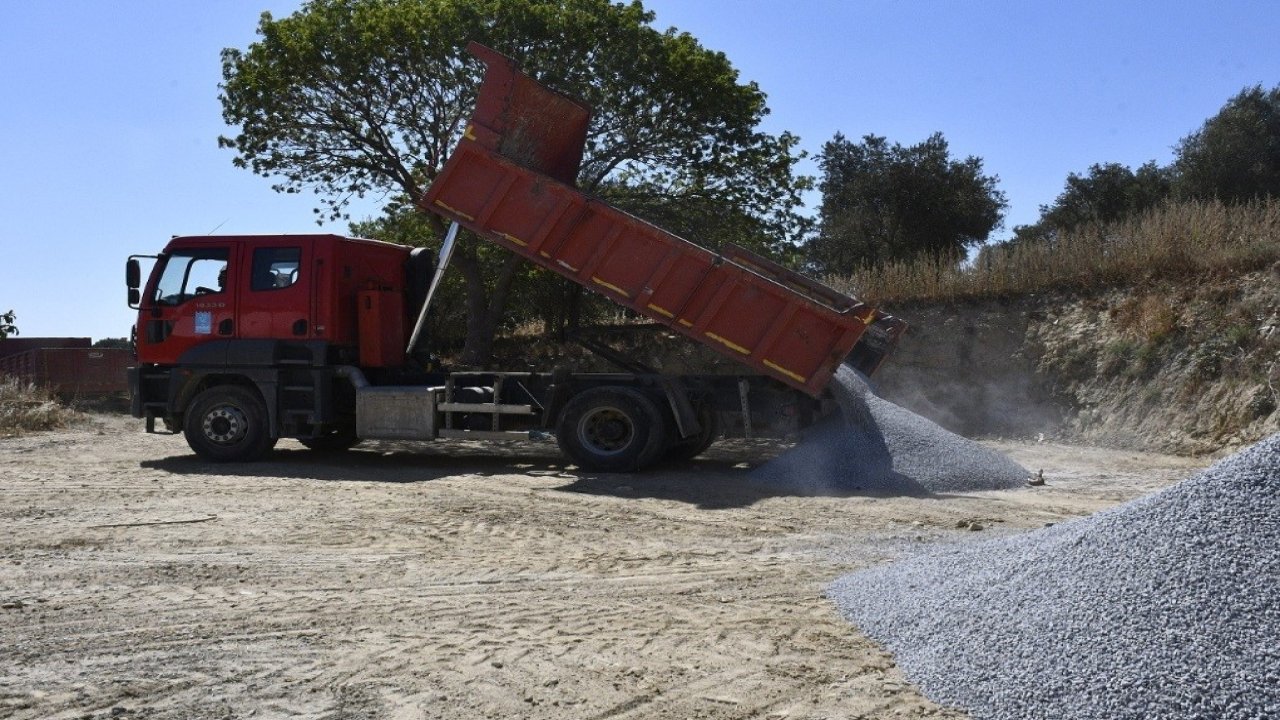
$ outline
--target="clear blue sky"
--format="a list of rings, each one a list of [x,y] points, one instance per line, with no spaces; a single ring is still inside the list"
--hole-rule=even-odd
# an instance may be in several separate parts
[[[791,130],[814,153],[838,131],[854,139],[871,132],[908,145],[941,130],[957,156],[979,155],[1012,204],[1005,227],[1029,222],[1060,192],[1066,175],[1097,162],[1169,162],[1173,145],[1246,85],[1280,85],[1280,7],[1273,2],[875,2],[823,0],[647,0],[661,28],[674,25],[728,56],[746,80],[757,81],[770,98],[769,131]],[[0,288],[0,311],[15,309],[23,336],[125,337],[133,316],[124,303],[123,264],[128,254],[155,252],[171,234],[305,232],[316,230],[308,197],[276,195],[269,181],[231,166],[231,153],[217,148],[216,137],[225,131],[217,99],[221,48],[251,43],[260,11],[286,16],[300,4],[283,0],[120,0],[116,4],[92,0],[0,1]]]

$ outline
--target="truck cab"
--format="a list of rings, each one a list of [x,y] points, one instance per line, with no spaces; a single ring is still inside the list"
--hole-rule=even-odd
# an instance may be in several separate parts
[[[131,306],[138,310],[134,334],[137,363],[129,372],[133,415],[145,419],[151,431],[157,418],[173,431],[184,431],[197,451],[210,459],[245,459],[262,454],[282,435],[321,445],[354,441],[353,403],[334,388],[335,368],[355,364],[369,370],[402,366],[407,323],[404,307],[411,248],[375,241],[326,235],[175,236],[156,257],[149,277],[143,285],[137,256],[130,259],[127,271]]]
[[[160,365],[179,364],[188,353],[215,342],[234,355],[238,348],[255,346],[230,341],[261,340],[289,343],[322,342],[333,346],[332,351],[358,348],[356,295],[359,290],[401,293],[405,290],[405,265],[410,249],[386,243],[327,235],[175,236],[156,259],[150,277],[133,307],[138,308],[137,349],[139,362]],[[394,325],[403,325],[403,316],[396,316]]]

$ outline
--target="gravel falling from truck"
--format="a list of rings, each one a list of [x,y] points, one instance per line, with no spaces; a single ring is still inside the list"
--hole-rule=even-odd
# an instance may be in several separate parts
[[[1280,552],[1280,435],[1276,435],[1172,487],[1090,517],[1017,536],[941,549],[886,566],[849,575],[832,584],[828,592],[846,617],[893,652],[907,676],[936,701],[963,707],[978,719],[1051,718],[1213,718],[1245,720],[1280,717]]]
[[[931,421],[876,396],[857,372],[842,364],[831,382],[832,393],[841,409],[841,417],[831,417],[811,428],[794,448],[750,473],[754,481],[807,494],[871,493],[876,494],[921,494],[1004,489],[1023,486],[1030,475],[1022,466],[1002,454],[946,430]]]

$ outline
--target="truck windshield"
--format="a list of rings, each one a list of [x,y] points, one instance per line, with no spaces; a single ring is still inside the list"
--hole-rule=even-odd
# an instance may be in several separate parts
[[[155,305],[170,306],[178,305],[197,296],[220,293],[224,290],[229,250],[225,248],[176,249],[162,259],[162,273],[155,287],[153,301]]]

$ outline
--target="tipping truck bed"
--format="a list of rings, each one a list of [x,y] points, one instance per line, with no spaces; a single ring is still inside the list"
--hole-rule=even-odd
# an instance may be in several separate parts
[[[464,137],[420,203],[423,208],[444,216],[543,267],[576,282],[760,372],[815,397],[822,393],[840,363],[846,361],[870,375],[896,344],[906,324],[867,305],[734,245],[716,253],[661,229],[578,190],[574,184],[582,156],[591,111],[579,103],[540,84],[518,70],[513,60],[473,42],[468,50],[487,65],[474,113]]]

